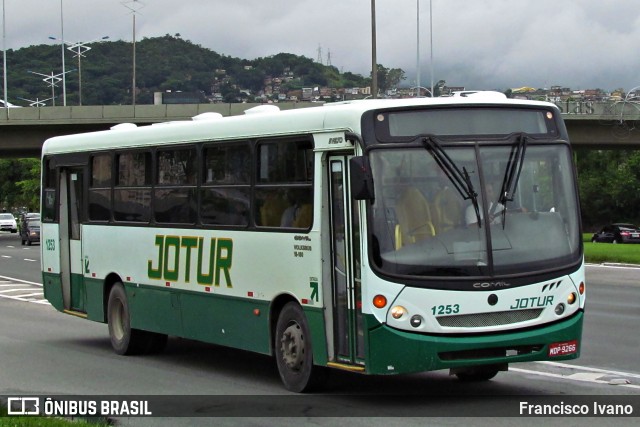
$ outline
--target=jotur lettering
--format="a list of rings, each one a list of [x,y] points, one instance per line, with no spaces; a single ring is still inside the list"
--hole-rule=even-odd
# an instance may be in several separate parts
[[[176,282],[180,280],[189,283],[192,278],[192,260],[196,258],[195,270],[197,283],[201,285],[220,286],[223,280],[226,287],[232,288],[231,274],[233,243],[232,239],[218,238],[211,238],[207,243],[203,237],[156,235],[155,242],[157,249],[157,260],[148,260],[148,275],[149,279],[164,280],[170,282]],[[183,258],[185,263],[180,263]]]

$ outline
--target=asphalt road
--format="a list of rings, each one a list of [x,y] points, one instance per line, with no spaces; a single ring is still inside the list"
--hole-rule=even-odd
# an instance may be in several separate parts
[[[47,395],[113,396],[120,395],[142,399],[163,394],[160,405],[155,397],[155,414],[185,415],[179,418],[120,417],[115,420],[121,425],[149,426],[164,425],[255,425],[284,426],[288,425],[365,426],[459,425],[463,424],[487,426],[538,425],[635,425],[640,411],[640,367],[638,362],[640,310],[640,269],[589,266],[587,270],[588,301],[581,358],[569,363],[531,363],[514,365],[491,381],[482,383],[463,383],[441,371],[412,375],[373,377],[333,371],[324,393],[304,396],[288,393],[281,385],[273,359],[266,356],[170,337],[167,351],[157,356],[131,357],[116,356],[111,349],[106,326],[56,312],[38,295],[40,279],[38,246],[22,247],[16,235],[0,233],[0,396]],[[538,398],[560,403],[585,398],[590,408],[597,402],[633,405],[635,418],[504,417],[517,411],[520,402]]]

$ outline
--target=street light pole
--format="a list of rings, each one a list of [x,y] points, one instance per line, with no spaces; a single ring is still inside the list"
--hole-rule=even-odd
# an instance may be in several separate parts
[[[4,107],[8,108],[7,82],[7,70],[6,47],[6,30],[5,7],[5,0],[3,0],[2,20],[3,30],[3,43],[2,41],[3,47],[3,83],[4,103]]]
[[[136,28],[135,30],[136,24],[136,15],[137,14],[133,13],[133,28],[132,32],[133,42],[133,50],[132,55],[133,59],[132,74],[132,105],[136,105]]]
[[[434,73],[433,50],[433,31],[432,8],[432,0],[430,0],[429,8],[430,26],[430,51],[431,83],[431,97],[435,96],[434,95]]]
[[[65,73],[66,75],[65,68],[65,48],[64,37],[63,14],[63,0],[60,0],[60,8],[61,30],[61,44],[62,66],[62,71],[63,93],[63,106],[66,106],[66,82]]]
[[[416,62],[416,72],[417,74],[416,81],[417,91],[418,89],[417,97],[420,97],[420,75],[421,71],[420,64],[420,17],[419,0],[416,0],[416,11],[417,20],[416,18],[417,30],[417,39]]]
[[[145,7],[145,3],[139,0],[125,0],[120,3],[127,8],[132,12],[133,18],[133,46],[132,59],[133,63],[132,68],[132,105],[136,105],[136,15],[141,8]]]
[[[375,4],[375,0],[371,0],[371,18],[372,40],[372,96],[374,99],[377,98],[378,85],[377,78],[377,73],[376,42],[376,25]]]
[[[55,107],[55,88],[59,82],[64,80],[64,75],[75,70],[69,70],[62,73],[56,74],[54,75],[53,71],[49,74],[45,74],[29,70],[26,72],[34,74],[45,77],[43,81],[50,85],[52,90],[52,102]]]
[[[81,62],[81,57],[83,57],[85,53],[92,49],[86,45],[98,41],[105,40],[109,38],[109,36],[104,36],[104,37],[90,41],[86,42],[78,42],[68,47],[67,49],[75,53],[78,58],[78,87],[79,105],[82,106],[82,85]]]

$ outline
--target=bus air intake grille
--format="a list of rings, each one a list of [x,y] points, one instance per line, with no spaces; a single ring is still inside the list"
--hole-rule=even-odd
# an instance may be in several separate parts
[[[542,312],[543,308],[536,308],[537,309],[514,310],[498,312],[461,315],[436,317],[438,322],[443,327],[477,328],[513,324],[538,318]]]

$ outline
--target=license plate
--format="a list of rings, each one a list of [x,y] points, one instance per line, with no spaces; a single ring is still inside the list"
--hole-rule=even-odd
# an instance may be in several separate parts
[[[562,356],[576,353],[578,348],[578,343],[576,339],[571,341],[565,342],[553,343],[549,345],[549,349],[548,356],[551,357]]]
[[[633,233],[632,236],[633,238],[637,238],[640,237],[640,234],[638,233]]]

